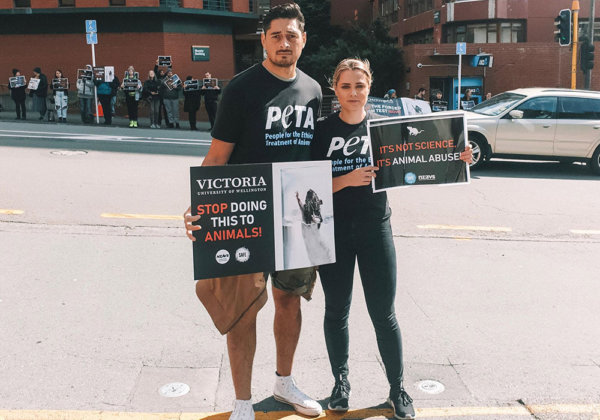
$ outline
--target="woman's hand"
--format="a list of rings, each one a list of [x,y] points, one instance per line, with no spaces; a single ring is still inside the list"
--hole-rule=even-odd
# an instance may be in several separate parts
[[[201,226],[194,225],[191,223],[198,221],[201,217],[200,215],[194,216],[191,215],[191,206],[184,213],[183,218],[184,216],[184,223],[186,230],[186,234],[191,241],[195,241],[197,239],[193,235],[193,231],[201,230]]]
[[[333,191],[334,193],[344,188],[349,187],[365,186],[371,183],[372,179],[376,177],[376,172],[380,169],[376,166],[367,166],[365,167],[358,168],[347,174],[333,178]]]
[[[470,145],[466,145],[465,149],[464,151],[460,153],[460,159],[465,162],[469,164],[473,163],[473,153],[472,148]]]

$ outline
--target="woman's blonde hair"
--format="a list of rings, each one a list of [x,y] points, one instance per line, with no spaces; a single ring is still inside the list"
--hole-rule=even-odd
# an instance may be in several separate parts
[[[350,70],[358,70],[363,72],[367,76],[369,87],[372,83],[372,73],[369,61],[356,58],[348,58],[341,61],[337,66],[334,72],[332,82],[332,86],[334,89],[339,80],[340,76],[343,71]]]

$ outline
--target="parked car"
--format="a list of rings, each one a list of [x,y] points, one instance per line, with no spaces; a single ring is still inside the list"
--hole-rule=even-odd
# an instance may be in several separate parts
[[[586,162],[594,172],[600,174],[600,92],[551,88],[525,88],[504,92],[481,103],[466,112],[469,141],[473,148],[474,160],[472,168],[478,167],[491,158],[496,157],[527,159],[557,160],[563,162]]]

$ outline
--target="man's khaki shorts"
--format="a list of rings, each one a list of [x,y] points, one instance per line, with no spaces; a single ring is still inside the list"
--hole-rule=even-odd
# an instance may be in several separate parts
[[[196,294],[207,310],[214,324],[221,334],[225,334],[231,330],[245,314],[251,311],[257,312],[263,307],[267,300],[266,285],[266,279],[269,273],[254,273],[249,274],[202,280],[196,281]],[[307,300],[311,299],[316,279],[316,267],[297,269],[270,273],[273,280],[273,286],[290,294],[302,296]]]

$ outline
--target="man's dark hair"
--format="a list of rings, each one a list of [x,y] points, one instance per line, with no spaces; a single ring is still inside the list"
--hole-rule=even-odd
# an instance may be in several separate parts
[[[270,28],[271,22],[276,19],[296,19],[298,22],[298,26],[303,33],[304,31],[305,20],[300,8],[296,3],[286,3],[274,7],[269,10],[263,19],[263,32],[267,32]]]
[[[427,90],[425,88],[421,87],[420,89],[419,87],[418,93],[424,92]]]

